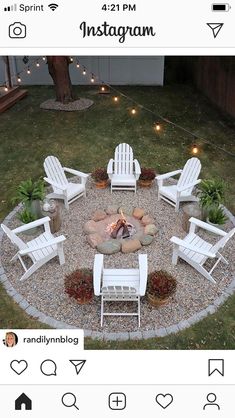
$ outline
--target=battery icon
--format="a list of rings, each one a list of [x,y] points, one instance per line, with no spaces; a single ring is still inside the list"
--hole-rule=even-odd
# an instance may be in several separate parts
[[[214,3],[216,4],[212,4],[212,11],[217,12],[228,12],[231,8],[231,6],[227,3]]]

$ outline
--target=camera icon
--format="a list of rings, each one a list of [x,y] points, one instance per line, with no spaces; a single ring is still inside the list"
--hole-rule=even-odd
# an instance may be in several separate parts
[[[21,39],[26,37],[26,25],[23,24],[19,22],[15,22],[9,26],[9,37],[12,38],[21,38]]]

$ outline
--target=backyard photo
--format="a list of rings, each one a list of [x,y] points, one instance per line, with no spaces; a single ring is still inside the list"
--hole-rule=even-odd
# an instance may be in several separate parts
[[[0,166],[1,180],[0,215],[0,329],[76,328],[84,330],[85,349],[235,349],[235,114],[235,57],[169,57],[17,56],[1,56],[0,61]]]

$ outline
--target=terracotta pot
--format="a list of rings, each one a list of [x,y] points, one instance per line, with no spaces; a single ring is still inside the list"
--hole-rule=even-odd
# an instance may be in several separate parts
[[[151,187],[153,183],[153,180],[139,180],[138,183],[140,187]]]
[[[107,187],[108,185],[108,180],[102,180],[104,181],[96,182],[95,181],[96,188],[99,189],[103,189]]]
[[[160,298],[155,295],[153,295],[147,292],[146,294],[148,302],[150,303],[150,305],[156,308],[160,307],[161,306],[166,305],[169,301],[170,297],[164,298]]]

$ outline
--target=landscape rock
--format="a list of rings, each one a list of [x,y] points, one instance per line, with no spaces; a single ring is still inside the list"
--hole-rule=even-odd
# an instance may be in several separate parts
[[[119,206],[118,213],[121,213],[121,211],[125,214],[123,215],[127,215],[131,216],[133,212],[133,207],[123,206],[121,206],[120,208]]]
[[[153,218],[152,218],[148,215],[144,215],[142,219],[141,220],[142,224],[145,226],[149,224],[153,224],[154,221]]]
[[[143,246],[146,246],[151,244],[154,238],[152,235],[142,235],[142,237],[140,237],[140,241]]]
[[[136,207],[138,208],[135,208],[133,212],[133,216],[137,219],[142,219],[142,216],[143,218],[145,212],[144,209],[140,208]]]
[[[134,252],[138,250],[142,247],[140,241],[137,239],[133,239],[131,240],[127,240],[122,243],[122,252],[125,253],[129,253]]]
[[[102,237],[97,233],[93,233],[95,234],[89,234],[87,237],[87,241],[92,248],[96,248],[99,243],[100,245],[103,241]]]
[[[91,234],[96,233],[97,229],[97,226],[95,221],[93,220],[91,220],[85,223],[83,229],[84,227],[84,232],[87,234]]]
[[[109,240],[97,245],[97,251],[98,251],[103,254],[110,255],[110,254],[114,254],[120,251],[121,247],[121,243],[119,241],[115,240]]]
[[[146,235],[155,235],[157,232],[157,228],[155,224],[148,224],[150,225],[146,225],[144,231]]]
[[[118,206],[109,206],[105,211],[107,215],[109,215],[116,214],[118,211]]]
[[[107,215],[105,211],[101,210],[96,210],[93,215],[92,217],[92,221],[93,219],[96,223],[97,222],[106,218]]]

